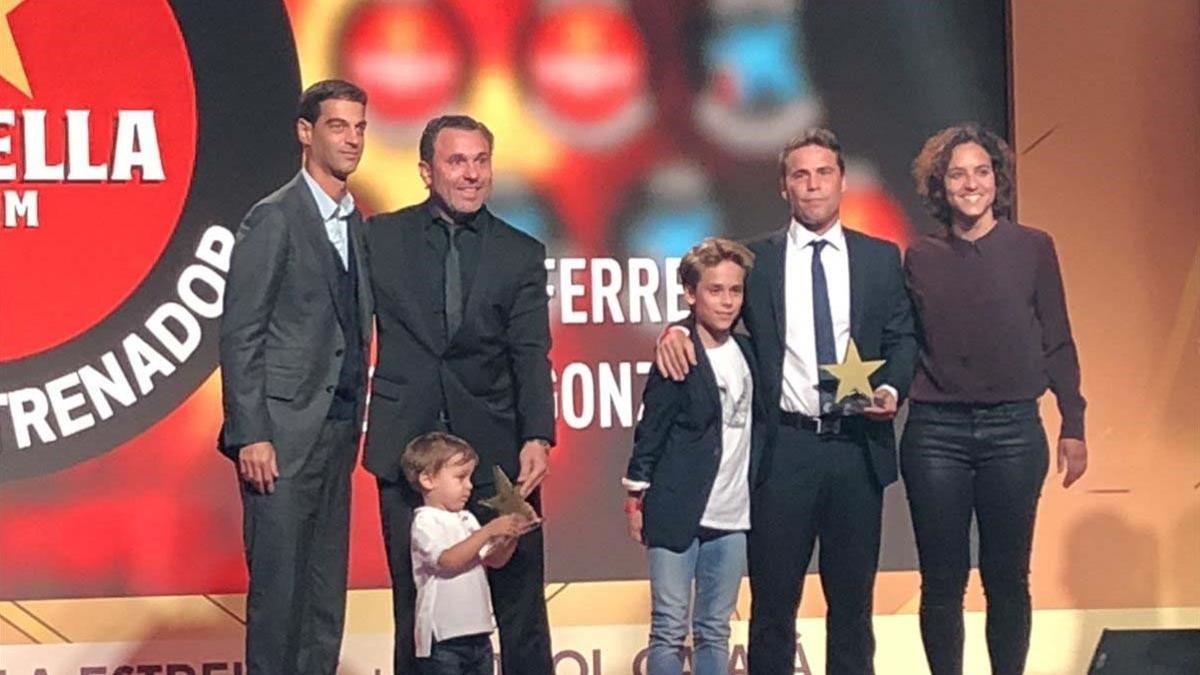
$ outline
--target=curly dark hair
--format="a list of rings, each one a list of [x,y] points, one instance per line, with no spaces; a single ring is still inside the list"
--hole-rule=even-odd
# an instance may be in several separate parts
[[[928,139],[912,164],[912,174],[916,183],[916,189],[934,218],[947,226],[951,224],[952,212],[945,194],[945,178],[954,148],[965,143],[975,143],[982,147],[991,158],[996,187],[996,195],[992,209],[996,217],[1011,218],[1015,187],[1013,154],[1007,143],[1000,137],[977,123],[970,122],[949,127],[938,132]]]

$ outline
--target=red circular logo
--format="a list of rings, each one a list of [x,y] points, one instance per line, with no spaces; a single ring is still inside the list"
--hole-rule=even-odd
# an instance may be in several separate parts
[[[425,120],[449,106],[458,96],[466,67],[466,56],[462,41],[448,19],[428,5],[388,3],[373,1],[361,5],[347,21],[342,44],[342,69],[350,80],[357,82],[370,92],[372,114],[385,121],[401,124],[424,124]]]
[[[104,0],[13,0],[0,4],[0,482],[48,473],[109,451],[163,418],[212,374],[224,286],[236,226],[249,206],[295,174],[299,159],[293,120],[299,87],[299,68],[285,8],[279,3],[197,3],[192,0],[152,0],[119,4]]]
[[[0,58],[0,304],[5,315],[21,321],[0,321],[0,361],[13,360],[51,349],[87,331],[125,301],[145,278],[168,243],[186,200],[195,157],[197,115],[193,79],[186,46],[168,2],[111,3],[104,0],[27,0],[0,19],[0,44],[12,35],[16,58]],[[96,26],[95,30],[79,30],[80,25]]]
[[[599,5],[578,5],[549,13],[534,27],[530,45],[529,73],[540,99],[557,115],[577,123],[592,123],[604,121],[617,115],[638,98],[646,87],[647,73],[647,55],[641,36],[632,18],[618,8]]]

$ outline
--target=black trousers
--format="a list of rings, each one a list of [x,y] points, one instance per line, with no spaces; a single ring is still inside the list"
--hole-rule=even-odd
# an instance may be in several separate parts
[[[883,493],[871,469],[865,437],[819,436],[814,432],[781,425],[766,479],[752,496],[752,526],[749,539],[749,574],[752,599],[749,632],[748,664],[751,675],[789,675],[794,672],[796,636],[795,623],[805,576],[816,541],[820,542],[819,569],[827,605],[827,673],[860,675],[873,672],[874,637],[872,627],[873,588],[878,564]]]
[[[508,675],[554,675],[544,591],[544,537],[540,528],[521,537],[511,560],[503,568],[487,570],[493,606],[499,631],[502,671]],[[410,543],[413,508],[421,505],[421,498],[408,483],[378,479],[382,526],[392,582],[395,631],[394,669],[397,674],[417,672],[414,641],[414,617],[416,591],[413,579]],[[484,524],[497,515],[479,502],[496,494],[494,485],[477,485],[466,507]],[[540,490],[536,490],[527,500],[541,514]]]
[[[250,580],[247,602],[246,651],[247,672],[253,675],[335,674],[343,633],[346,600],[351,476],[357,455],[358,425],[350,420],[325,420],[316,444],[296,475],[278,478],[272,494],[259,494],[239,478],[243,507],[243,535]]]
[[[1031,609],[1028,581],[1036,508],[1049,463],[1047,442],[1035,400],[992,405],[912,403],[901,447],[901,465],[909,500],[919,554],[922,583],[920,622],[925,652],[933,675],[958,675],[962,673],[963,631],[963,599],[970,566],[969,532],[972,515],[977,519],[980,544],[980,571],[987,600],[986,636],[992,671],[996,675],[1022,674],[1029,645]]]

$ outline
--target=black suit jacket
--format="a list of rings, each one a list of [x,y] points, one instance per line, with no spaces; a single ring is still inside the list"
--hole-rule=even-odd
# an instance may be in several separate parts
[[[626,476],[630,480],[651,483],[643,502],[643,539],[645,544],[681,551],[687,548],[696,534],[718,471],[723,449],[722,410],[715,376],[692,320],[682,323],[689,327],[698,362],[682,383],[663,378],[652,368],[643,396],[644,412],[635,430],[635,441]],[[764,416],[758,371],[752,345],[748,336],[734,334],[735,339],[749,365],[754,383],[750,467],[750,487],[758,484],[764,436],[761,432]]]
[[[899,249],[896,244],[844,228],[849,263],[850,283],[850,332],[863,359],[887,359],[887,364],[871,376],[872,386],[888,384],[896,388],[903,400],[911,383],[915,367],[916,342],[910,301],[906,293]],[[787,227],[748,243],[757,257],[747,282],[743,319],[753,341],[762,375],[760,380],[767,412],[769,448],[773,448],[781,411],[782,373],[786,337],[785,274]],[[860,428],[867,441],[876,479],[882,487],[897,479],[897,466],[893,425],[889,422],[874,422],[862,418],[847,426]]]
[[[364,465],[378,477],[392,481],[401,481],[400,453],[412,438],[435,429],[444,403],[453,432],[469,441],[481,457],[473,480],[477,485],[493,482],[491,466],[497,464],[513,479],[519,473],[519,449],[525,440],[539,438],[554,442],[555,434],[549,352],[550,340],[546,286],[545,249],[541,243],[489,214],[484,214],[479,264],[464,304],[462,324],[454,335],[438,341],[432,323],[441,316],[430,306],[443,300],[420,296],[422,269],[417,252],[426,246],[424,228],[431,212],[427,202],[371,218],[367,243],[372,261],[371,282],[375,293],[379,351],[373,382]]]
[[[301,173],[252,207],[240,225],[227,276],[219,343],[224,417],[219,443],[221,451],[235,461],[242,446],[259,441],[273,442],[281,475],[291,475],[298,469],[313,446],[330,407],[341,369],[347,340],[362,340],[364,360],[362,372],[366,373],[372,330],[372,301],[362,220],[355,211],[349,222],[357,268],[360,335],[344,336],[334,304],[338,274],[327,234],[316,203]],[[358,420],[364,414],[366,379],[358,391]]]

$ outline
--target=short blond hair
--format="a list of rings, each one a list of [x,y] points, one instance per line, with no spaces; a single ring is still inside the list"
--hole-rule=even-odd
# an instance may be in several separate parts
[[[423,474],[434,475],[455,458],[461,456],[463,462],[478,462],[478,455],[467,441],[455,435],[438,431],[423,434],[409,442],[402,453],[401,466],[406,479],[418,492],[422,491],[419,478]]]
[[[747,276],[753,266],[755,256],[746,246],[726,238],[710,237],[690,249],[682,258],[678,270],[679,281],[684,287],[694,291],[699,282],[704,270],[713,268],[725,261],[731,261],[740,266]]]

